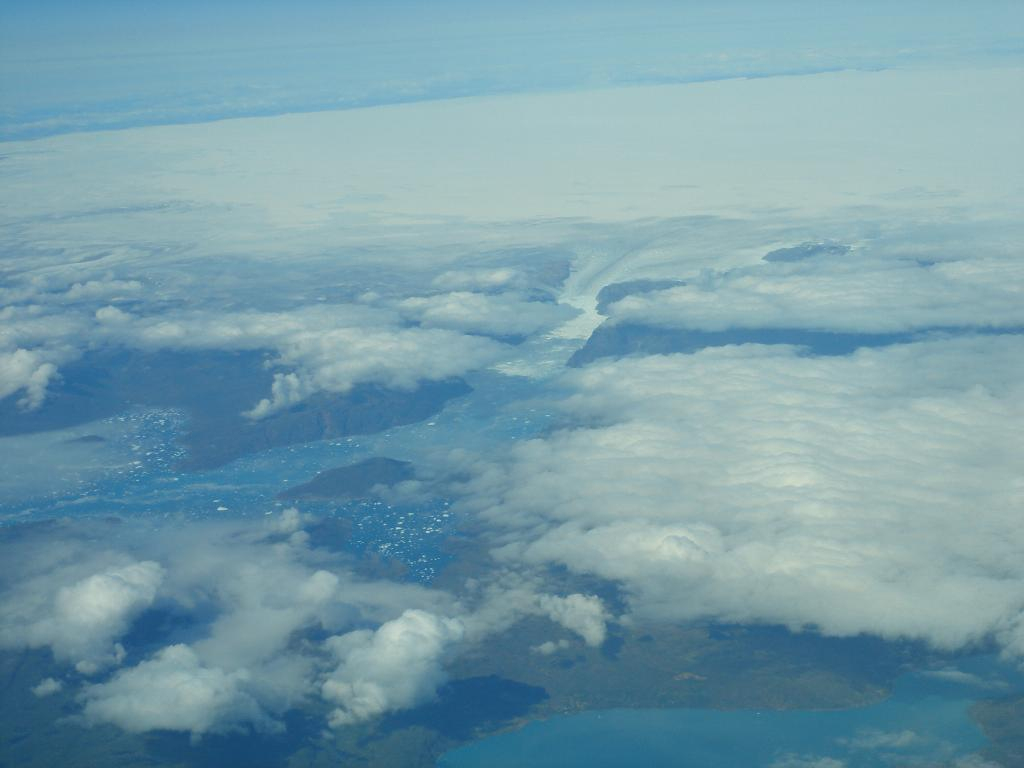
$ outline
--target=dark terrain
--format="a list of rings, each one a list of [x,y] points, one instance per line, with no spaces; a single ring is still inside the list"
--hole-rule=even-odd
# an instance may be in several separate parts
[[[375,486],[389,487],[414,477],[412,463],[381,457],[375,457],[354,464],[329,469],[319,473],[310,481],[287,489],[278,494],[277,498],[285,500],[318,499],[354,499],[367,497]]]
[[[0,437],[65,428],[120,414],[136,406],[183,410],[189,417],[182,443],[188,452],[180,468],[187,470],[210,470],[243,456],[276,447],[353,435],[375,433],[392,427],[417,422],[438,413],[449,400],[469,393],[472,389],[460,379],[421,383],[414,391],[400,391],[373,384],[358,385],[345,394],[318,393],[292,408],[254,422],[241,414],[269,394],[274,372],[265,364],[271,353],[255,351],[147,352],[125,349],[95,351],[61,369],[59,381],[52,386],[42,407],[29,413],[19,409],[13,396],[0,401]]]

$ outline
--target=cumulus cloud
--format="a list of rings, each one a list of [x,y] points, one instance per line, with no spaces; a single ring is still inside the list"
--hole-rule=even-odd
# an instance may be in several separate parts
[[[415,320],[425,327],[432,327],[503,336],[526,336],[551,327],[570,318],[576,311],[568,307],[547,302],[529,301],[515,294],[504,293],[496,295],[463,291],[423,297],[410,297],[398,303],[398,309],[405,317]]]
[[[119,278],[110,271],[100,274],[87,269],[83,270],[80,265],[65,265],[59,269],[36,272],[16,272],[8,285],[0,286],[0,304],[36,304],[64,305],[75,302],[110,301],[142,291],[143,285],[139,280]]]
[[[60,365],[77,357],[76,340],[82,333],[88,322],[73,311],[56,317],[40,306],[30,305],[0,307],[0,400],[19,392],[18,407],[27,410],[37,409],[45,400],[48,387],[58,378]]]
[[[0,644],[4,647],[49,647],[58,659],[72,662],[82,674],[92,674],[105,666],[118,663],[123,659],[124,650],[117,641],[129,628],[133,620],[153,602],[164,577],[164,569],[154,561],[132,561],[123,556],[100,554],[84,564],[71,562],[37,573],[5,590],[0,611]],[[114,559],[116,564],[100,567],[101,562]]]
[[[514,269],[506,267],[451,270],[445,271],[433,278],[432,284],[435,288],[452,291],[485,290],[503,288],[521,281],[521,274]]]
[[[40,352],[20,348],[8,353],[0,353],[0,400],[20,390],[24,393],[18,402],[19,407],[28,410],[35,410],[43,403],[49,383],[57,374],[57,366],[51,362],[47,362]]]
[[[578,593],[563,597],[548,595],[539,596],[538,601],[539,609],[554,622],[579,635],[590,646],[600,646],[604,642],[606,635],[606,622],[610,617],[601,600],[595,596],[586,596]]]
[[[261,419],[275,412],[299,403],[311,394],[314,390],[312,383],[299,377],[297,373],[275,373],[271,387],[271,396],[260,400],[253,408],[245,412],[246,416],[253,419]]]
[[[92,675],[112,664],[125,664],[110,679],[85,684],[80,693],[84,723],[111,723],[130,731],[165,729],[188,731],[194,736],[248,727],[277,731],[282,713],[322,695],[321,686],[327,678],[339,684],[359,671],[353,691],[382,690],[392,710],[429,695],[442,678],[440,653],[462,636],[457,604],[448,594],[412,584],[359,579],[344,557],[312,548],[302,525],[310,520],[291,508],[258,526],[235,521],[193,523],[183,528],[169,526],[155,536],[150,526],[121,522],[113,532],[106,521],[70,523],[0,541],[5,588],[0,605],[0,642],[5,647],[50,647],[59,661],[71,664],[81,674]],[[149,657],[137,662],[129,631],[147,607],[175,615],[189,627],[185,637],[170,636]],[[420,640],[432,638],[437,648],[417,658]],[[96,537],[115,540],[116,550],[95,547]],[[370,709],[352,699],[353,710],[371,716]],[[348,663],[339,649],[346,645],[356,654]],[[359,651],[360,632],[369,633],[367,647]],[[359,660],[368,655],[378,659],[374,668]],[[324,643],[316,633],[345,638]],[[37,695],[54,691],[43,681]],[[344,709],[343,697],[330,702]]]
[[[142,290],[142,283],[136,280],[124,280],[109,278],[102,280],[90,280],[75,283],[64,293],[63,297],[71,301],[94,300],[102,299],[107,300],[125,294],[133,294]]]
[[[570,644],[567,640],[563,639],[558,641],[546,641],[531,648],[531,650],[542,655],[551,655],[561,650],[568,648]]]
[[[472,610],[465,610],[462,615],[468,640],[479,641],[493,634],[503,632],[526,617],[543,617],[580,637],[587,645],[598,646],[603,643],[607,633],[607,624],[613,618],[601,599],[596,596],[577,593],[561,596],[545,592],[543,579],[527,570],[496,569],[484,580],[469,579],[465,585],[463,599],[472,605]]]
[[[32,688],[32,693],[38,698],[44,698],[60,691],[63,687],[62,681],[49,677],[44,679],[38,684]]]
[[[463,510],[475,512],[490,531],[500,561],[522,566],[562,565],[620,583],[633,616],[673,620],[707,618],[739,622],[772,622],[841,636],[869,632],[888,637],[924,638],[940,648],[956,648],[993,637],[1014,653],[1021,647],[1024,573],[1019,556],[1024,540],[1017,521],[1019,458],[1024,449],[1018,428],[1024,376],[1024,341],[1017,337],[976,337],[866,350],[846,358],[804,358],[791,348],[746,346],[596,365],[563,378],[571,394],[562,404],[563,412],[581,425],[517,444],[505,460],[484,464],[464,488]]]
[[[83,718],[88,724],[111,723],[131,733],[158,729],[188,731],[195,736],[209,732],[235,730],[246,724],[269,730],[281,729],[262,709],[257,701],[244,690],[250,676],[243,670],[228,673],[221,669],[205,667],[195,652],[186,645],[173,645],[161,650],[151,659],[131,668],[119,671],[110,681],[89,687],[84,694]]]
[[[340,664],[322,685],[323,698],[338,705],[328,718],[332,726],[346,725],[398,709],[410,707],[429,699],[444,679],[442,660],[447,649],[464,636],[464,626],[456,619],[446,619],[421,610],[407,610],[399,617],[381,625],[376,631],[360,630],[332,638],[326,643]]]
[[[40,407],[46,399],[48,387],[59,378],[59,366],[78,357],[83,340],[88,336],[89,318],[78,311],[68,311],[55,314],[39,304],[23,306],[9,306],[0,308],[0,400],[19,392],[18,407],[24,410],[34,410]]]
[[[321,332],[310,332],[288,339],[276,364],[297,368],[296,372],[275,376],[271,397],[260,401],[248,414],[251,418],[259,418],[300,401],[314,391],[345,393],[358,383],[378,383],[396,389],[412,390],[421,380],[443,380],[489,364],[501,355],[501,345],[486,338],[468,336],[447,330],[414,328],[398,329],[352,328]]]

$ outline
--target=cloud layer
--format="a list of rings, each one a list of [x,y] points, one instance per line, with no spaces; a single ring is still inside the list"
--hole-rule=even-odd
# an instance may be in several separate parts
[[[828,634],[921,638],[948,650],[995,636],[1008,652],[1024,655],[1024,571],[1016,554],[1024,544],[1015,516],[1021,501],[1017,477],[1024,448],[1020,434],[1024,341],[1012,336],[963,338],[868,350],[843,358],[805,358],[791,348],[746,346],[596,364],[563,379],[571,394],[560,407],[578,425],[516,446],[505,460],[479,467],[465,502],[491,530],[497,557],[504,562],[536,566],[556,564],[622,584],[636,619],[706,619],[782,623],[796,629],[812,626]]]
[[[863,333],[892,333],[954,327],[1024,328],[1024,305],[1019,287],[1024,283],[1024,268],[1014,253],[923,265],[909,258],[894,259],[867,249],[845,254],[828,254],[795,262],[767,262],[717,273],[708,271],[680,286],[625,298],[612,305],[610,313],[614,321],[710,331],[774,328]]]

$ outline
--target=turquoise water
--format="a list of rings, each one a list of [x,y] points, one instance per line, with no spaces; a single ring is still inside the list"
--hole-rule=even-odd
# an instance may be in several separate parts
[[[192,473],[176,467],[185,454],[178,441],[187,425],[187,414],[179,411],[141,408],[67,431],[67,438],[102,433],[103,443],[75,447],[76,455],[92,450],[107,456],[104,465],[80,476],[68,469],[69,479],[56,485],[44,476],[34,487],[25,484],[0,497],[0,526],[61,517],[120,516],[134,518],[261,518],[293,505],[322,518],[344,518],[351,521],[351,536],[345,546],[355,554],[369,553],[404,564],[407,579],[429,584],[450,559],[443,549],[444,542],[459,528],[447,498],[429,495],[414,503],[391,505],[378,500],[281,502],[275,496],[284,488],[310,479],[319,471],[378,455],[412,461],[418,465],[441,445],[456,445],[468,450],[486,451],[486,445],[531,437],[545,429],[551,416],[528,402],[537,389],[530,380],[485,372],[472,376],[473,394],[450,403],[442,412],[426,420],[377,433],[281,447],[245,456],[217,469]],[[32,435],[7,439],[9,451],[18,451],[18,440],[31,441]],[[48,453],[45,458],[55,469],[61,463],[58,453]]]
[[[974,657],[957,666],[958,682],[950,681],[951,674],[917,673],[901,677],[890,699],[870,707],[838,711],[731,711],[688,709],[607,710],[558,717],[528,724],[519,730],[490,737],[448,753],[438,763],[439,768],[497,768],[529,766],[533,768],[624,768],[630,766],[688,768],[763,768],[818,765],[849,768],[935,764],[977,752],[987,741],[969,715],[969,707],[979,699],[1024,690],[1019,670],[1001,664],[993,657]]]

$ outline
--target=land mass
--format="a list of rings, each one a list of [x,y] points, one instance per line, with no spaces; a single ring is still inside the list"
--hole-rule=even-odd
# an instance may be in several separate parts
[[[1024,333],[1024,328],[1016,327],[999,328],[979,327],[939,327],[904,332],[882,333],[839,332],[796,328],[734,328],[717,331],[657,326],[640,323],[607,320],[595,329],[585,344],[572,355],[567,364],[571,367],[581,367],[602,358],[618,359],[623,357],[696,352],[704,348],[743,344],[790,345],[802,348],[810,356],[836,356],[850,354],[861,348],[872,348],[912,342],[932,334],[961,335],[977,334],[988,335]]]
[[[276,447],[352,435],[371,434],[396,426],[413,423],[437,414],[449,400],[469,393],[472,389],[462,380],[425,381],[412,391],[397,390],[374,384],[358,385],[345,394],[319,393],[297,405],[254,422],[241,414],[270,392],[274,373],[266,364],[270,353],[257,351],[147,352],[125,348],[96,351],[62,368],[60,381],[54,385],[39,410],[20,411],[13,396],[0,401],[0,437],[65,428],[116,415],[138,406],[183,410],[189,417],[182,443],[188,452],[179,468],[187,470],[203,470],[217,467],[243,456]]]
[[[413,467],[411,463],[383,457],[375,457],[357,463],[329,469],[319,473],[308,482],[286,489],[278,494],[277,498],[284,500],[317,499],[348,499],[367,497],[375,486],[390,487],[414,477]]]

